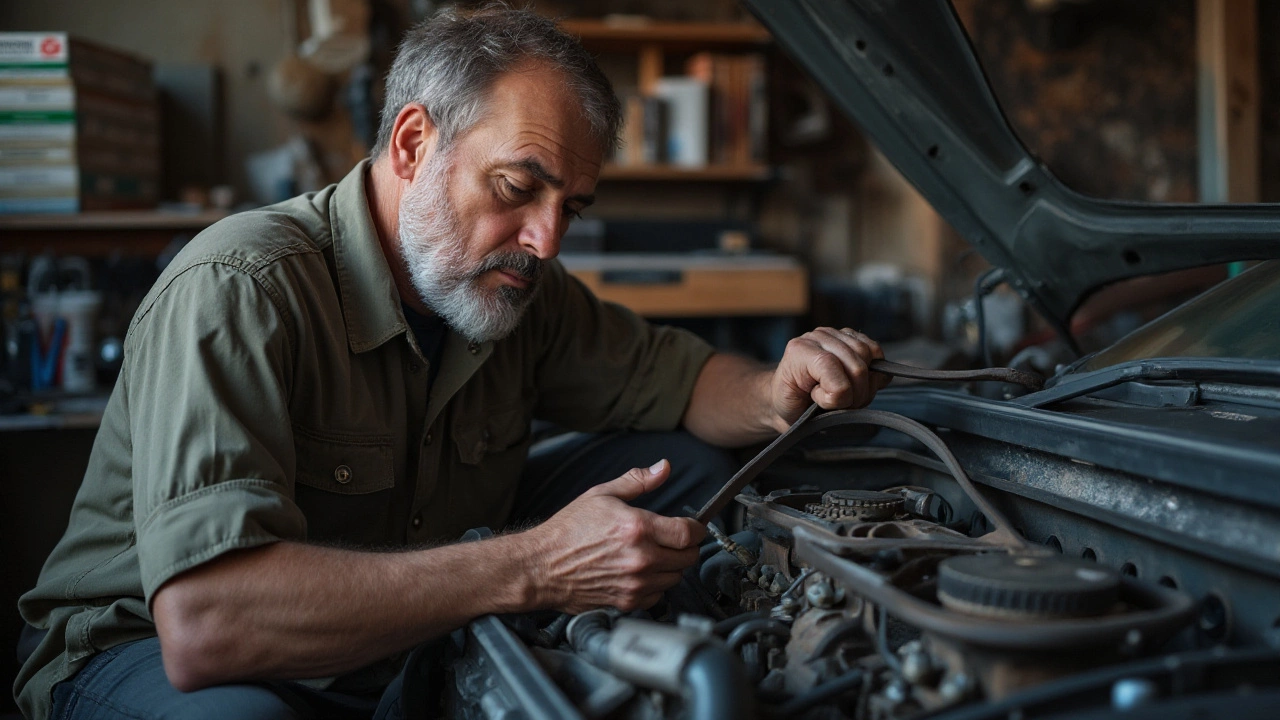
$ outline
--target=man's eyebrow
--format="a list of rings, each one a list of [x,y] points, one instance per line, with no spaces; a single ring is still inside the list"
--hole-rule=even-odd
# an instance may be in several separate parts
[[[526,158],[514,161],[510,165],[527,171],[537,179],[556,189],[562,189],[565,184],[563,180],[553,174],[534,158]],[[578,195],[572,196],[566,199],[579,203],[583,209],[594,203],[596,196],[592,195]]]
[[[531,158],[527,158],[514,161],[509,165],[525,170],[539,180],[557,189],[564,188],[564,181],[550,172],[536,160]]]

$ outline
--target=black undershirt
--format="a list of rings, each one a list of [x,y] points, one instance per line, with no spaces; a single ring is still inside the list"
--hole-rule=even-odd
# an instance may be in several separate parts
[[[402,308],[406,321],[414,335],[419,348],[428,363],[428,379],[429,387],[434,384],[439,369],[444,340],[447,334],[447,325],[441,318],[435,315],[426,316],[418,313],[402,302]]]

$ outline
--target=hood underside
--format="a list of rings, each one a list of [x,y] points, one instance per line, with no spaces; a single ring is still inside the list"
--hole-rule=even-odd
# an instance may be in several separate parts
[[[1121,279],[1233,261],[1280,258],[1280,204],[1216,205],[1121,202],[1087,197],[1066,187],[1022,145],[1003,115],[959,19],[948,0],[744,0],[788,53],[807,69],[845,113],[952,226],[993,265],[1004,268],[1009,284],[1064,334],[1072,313],[1091,291]]]

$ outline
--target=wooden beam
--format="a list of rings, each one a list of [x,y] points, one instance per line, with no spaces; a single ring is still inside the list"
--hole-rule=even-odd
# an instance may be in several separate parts
[[[1197,0],[1198,116],[1199,131],[1200,197],[1203,202],[1247,203],[1259,201],[1259,77],[1257,13],[1256,0]]]

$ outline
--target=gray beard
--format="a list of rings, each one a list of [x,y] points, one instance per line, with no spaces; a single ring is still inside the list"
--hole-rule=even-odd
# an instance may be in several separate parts
[[[446,152],[435,156],[403,198],[399,210],[399,230],[400,248],[414,288],[423,304],[456,331],[474,343],[497,340],[507,336],[517,327],[538,286],[542,269],[540,259],[525,252],[498,252],[487,256],[476,268],[467,268],[466,246],[462,225],[448,198],[448,174],[452,157]],[[529,279],[528,287],[520,288],[503,284],[493,291],[480,286],[481,275],[495,269],[500,269]]]

